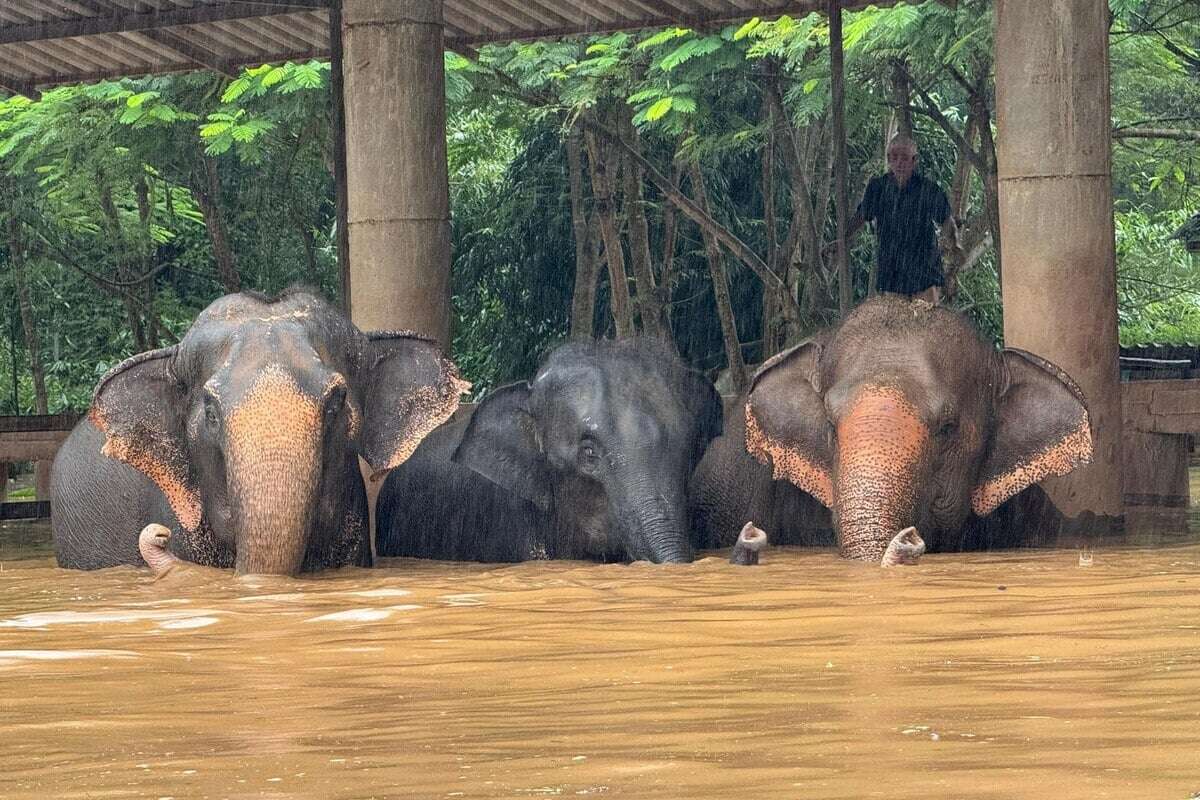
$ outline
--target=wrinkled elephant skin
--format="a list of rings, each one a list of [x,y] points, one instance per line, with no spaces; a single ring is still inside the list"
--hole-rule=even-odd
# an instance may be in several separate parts
[[[726,434],[711,446],[693,480],[694,509],[704,544],[716,547],[731,540],[741,519],[758,519],[775,543],[837,544],[844,556],[879,564],[896,532],[915,525],[932,551],[1021,542],[996,537],[983,521],[1001,505],[1047,476],[1062,475],[1091,459],[1092,445],[1086,399],[1063,370],[1032,354],[1014,349],[996,351],[963,316],[945,308],[886,294],[862,304],[838,326],[769,359],[756,373],[748,394],[740,399]],[[832,529],[832,540],[821,541],[810,533],[824,524]],[[1021,497],[1044,498],[1039,489],[1032,489]]]
[[[467,420],[457,421],[432,434],[408,462],[387,478],[378,503],[377,552],[381,555],[481,561],[518,561],[547,558],[617,561],[687,562],[694,558],[687,533],[686,481],[709,441],[721,431],[721,404],[711,384],[662,347],[649,342],[569,343],[552,352],[532,380],[494,389]]]
[[[145,555],[169,555],[204,566],[234,567],[238,573],[288,574],[347,565],[371,564],[365,489],[359,466],[360,455],[380,475],[403,461],[432,429],[452,415],[466,386],[432,341],[409,333],[362,333],[342,314],[315,295],[291,289],[274,300],[255,293],[227,295],[203,310],[178,345],[134,356],[111,370],[98,384],[88,416],[71,434],[55,459],[51,492],[55,549],[60,566],[85,569],[143,563]],[[150,522],[167,523],[170,533],[157,550],[141,551],[138,531]]]

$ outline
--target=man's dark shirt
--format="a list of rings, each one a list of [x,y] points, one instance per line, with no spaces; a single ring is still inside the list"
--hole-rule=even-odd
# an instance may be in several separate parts
[[[890,172],[870,180],[858,209],[865,221],[877,221],[878,288],[882,291],[913,294],[944,283],[940,254],[937,247],[935,227],[944,223],[951,212],[945,193],[934,183],[914,173],[902,190]]]

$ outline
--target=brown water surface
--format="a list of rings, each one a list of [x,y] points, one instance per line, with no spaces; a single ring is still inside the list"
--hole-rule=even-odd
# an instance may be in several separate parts
[[[346,569],[306,579],[238,578],[197,568],[154,581],[146,570],[123,568],[91,573],[58,570],[48,550],[45,526],[0,525],[0,795],[6,798],[531,798],[553,796],[678,798],[1190,798],[1200,785],[1200,546],[1097,550],[1086,568],[1074,550],[927,556],[918,567],[886,571],[843,561],[830,551],[768,550],[760,568],[732,567],[716,555],[689,566],[604,566],[567,562],[497,566],[395,561],[375,570]]]

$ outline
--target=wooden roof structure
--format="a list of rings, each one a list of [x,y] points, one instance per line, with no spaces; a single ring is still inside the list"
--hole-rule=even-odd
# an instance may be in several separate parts
[[[0,89],[36,97],[40,87],[118,77],[208,69],[231,74],[246,65],[330,56],[330,11],[340,0],[1,0],[0,5]],[[459,50],[480,44],[672,25],[702,26],[730,23],[757,16],[802,15],[830,8],[830,0],[443,0],[445,47]],[[852,10],[869,5],[864,0],[842,0],[841,7]],[[874,5],[892,5],[896,0],[885,0]]]

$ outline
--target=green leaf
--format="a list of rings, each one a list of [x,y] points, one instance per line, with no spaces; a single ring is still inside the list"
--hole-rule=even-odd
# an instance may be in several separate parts
[[[213,138],[225,133],[232,127],[232,123],[227,121],[217,121],[201,127],[199,135],[203,138]]]
[[[654,121],[659,119],[665,115],[672,108],[674,97],[664,97],[654,103],[647,109],[645,118],[649,121]]]
[[[678,27],[674,28],[666,28],[637,45],[638,49],[645,49],[663,44],[667,42],[687,35],[691,33],[691,29]]]
[[[652,87],[642,90],[631,95],[627,99],[627,103],[631,105],[637,105],[642,103],[662,96],[664,89],[657,87]]]
[[[148,99],[155,99],[159,97],[159,93],[154,91],[145,91],[128,97],[125,104],[130,108],[138,108],[144,104]]]
[[[803,90],[805,94],[811,94],[819,84],[819,79],[815,78],[811,78],[803,84]]]
[[[710,36],[702,39],[692,40],[684,43],[662,58],[656,65],[664,71],[669,71],[693,58],[709,54],[719,49],[722,45],[722,40],[717,36]]]
[[[733,40],[738,41],[750,35],[761,23],[761,18],[757,17],[753,17],[739,28],[733,35]]]
[[[695,113],[697,109],[697,104],[694,98],[687,96],[677,96],[672,97],[672,109],[680,113],[689,114]]]

